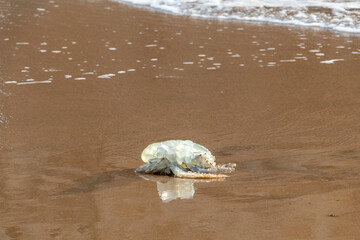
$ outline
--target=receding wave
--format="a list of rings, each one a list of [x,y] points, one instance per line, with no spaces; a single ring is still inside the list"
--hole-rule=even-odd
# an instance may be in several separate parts
[[[113,0],[119,2],[128,3],[140,6],[148,7],[172,13],[189,16],[239,20],[258,21],[319,27],[345,32],[360,33],[360,1],[356,0],[259,0],[255,1],[241,0]]]

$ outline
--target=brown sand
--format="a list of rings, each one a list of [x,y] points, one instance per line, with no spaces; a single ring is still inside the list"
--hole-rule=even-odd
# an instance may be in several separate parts
[[[2,17],[0,24],[1,78],[0,106],[1,133],[0,156],[0,239],[281,239],[358,239],[360,235],[360,164],[360,54],[360,38],[315,29],[186,18],[137,9],[112,2],[58,0],[55,4],[47,1],[1,0]],[[209,148],[221,163],[234,162],[238,164],[236,172],[226,181],[194,183],[196,191],[192,199],[179,199],[164,203],[159,197],[157,187],[160,183],[175,180],[165,177],[144,180],[132,172],[141,163],[140,153],[149,143],[168,139],[190,139]],[[319,63],[331,59],[344,59],[333,64]],[[21,83],[46,80],[52,83],[26,84]],[[96,78],[104,74],[116,74],[108,78]]]

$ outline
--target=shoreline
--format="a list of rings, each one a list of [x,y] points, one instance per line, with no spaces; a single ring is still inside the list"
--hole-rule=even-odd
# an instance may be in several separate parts
[[[136,8],[142,10],[163,14],[169,14],[175,16],[187,18],[192,18],[200,20],[202,19],[206,20],[223,21],[232,21],[242,23],[267,24],[278,26],[293,27],[308,28],[312,28],[319,31],[323,30],[328,32],[341,34],[345,35],[356,36],[360,37],[360,30],[346,29],[346,26],[342,31],[340,26],[336,28],[327,26],[320,26],[319,23],[308,24],[304,22],[292,23],[292,20],[288,20],[286,21],[277,19],[265,18],[267,19],[262,19],[240,18],[236,16],[230,17],[221,16],[201,15],[194,15],[183,13],[171,12],[170,10],[166,10],[159,8],[152,7],[147,5],[125,2],[119,2],[115,0],[111,0],[114,2],[126,6]]]

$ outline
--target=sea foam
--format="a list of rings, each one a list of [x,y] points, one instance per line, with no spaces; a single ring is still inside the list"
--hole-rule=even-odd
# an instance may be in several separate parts
[[[287,24],[318,27],[330,29],[343,32],[356,33],[360,33],[360,1],[356,0],[258,0],[253,1],[245,0],[152,0],[112,0],[115,1],[140,6],[147,7],[171,13],[189,16],[250,21],[262,21],[283,24]]]

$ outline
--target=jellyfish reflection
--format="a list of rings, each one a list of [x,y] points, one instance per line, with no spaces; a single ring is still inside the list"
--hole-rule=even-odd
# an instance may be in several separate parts
[[[208,179],[204,180],[200,179],[192,179],[180,178],[164,176],[158,176],[143,174],[139,174],[143,179],[153,181],[157,183],[157,188],[160,199],[164,202],[169,202],[173,200],[180,199],[190,199],[194,197],[195,191],[194,183],[204,182],[221,181],[221,179]]]

